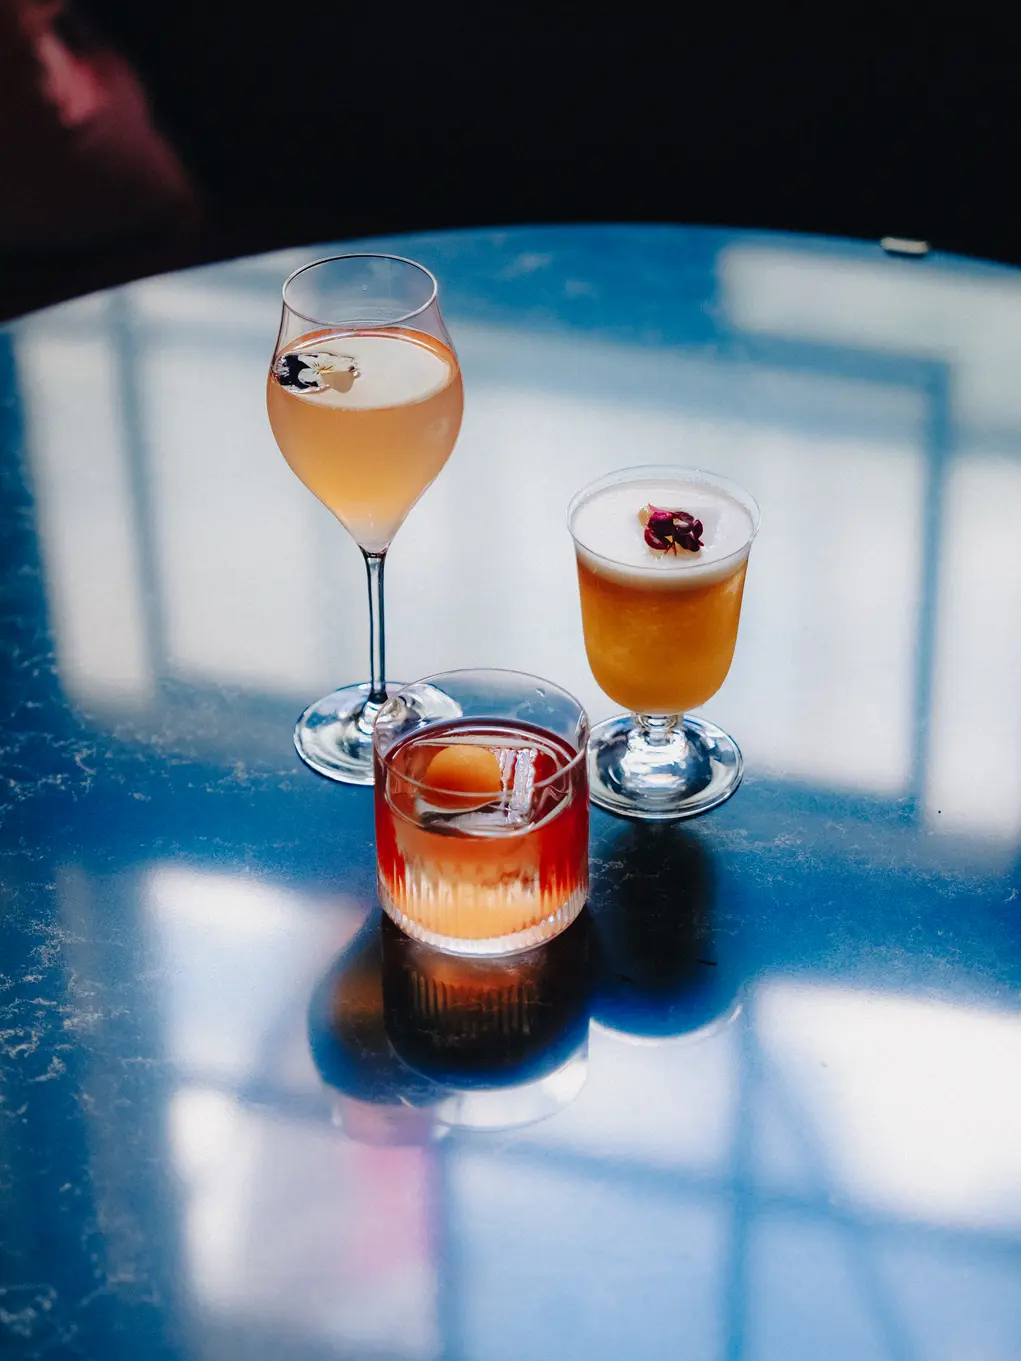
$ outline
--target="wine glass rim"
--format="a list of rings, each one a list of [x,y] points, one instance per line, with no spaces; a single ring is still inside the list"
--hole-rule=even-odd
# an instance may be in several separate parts
[[[534,783],[533,789],[540,789],[574,771],[575,767],[587,758],[588,738],[591,726],[587,710],[578,698],[558,683],[536,675],[509,668],[485,667],[465,667],[432,674],[408,683],[387,696],[387,704],[416,686],[484,672],[495,676],[511,676],[554,688],[574,704],[584,720],[585,737],[576,753],[566,763],[544,779]],[[400,779],[420,789],[453,796],[464,796],[465,789],[451,789],[401,774]],[[380,753],[377,746],[376,751],[388,771],[392,771],[390,752]],[[483,723],[487,720],[480,715],[478,721]],[[403,746],[403,742],[396,742],[393,747]]]
[[[432,271],[422,264],[407,257],[379,252],[350,252],[320,258],[306,263],[291,273],[282,285],[282,301],[291,314],[311,323],[329,325],[334,324],[326,318],[313,316],[294,307],[288,297],[288,289],[297,278],[307,272],[322,265],[342,260],[370,259],[391,261],[413,267],[426,276],[430,282],[431,288],[430,294],[424,303],[412,310],[383,322],[359,322],[358,326],[372,329],[396,326],[411,320],[425,311],[438,300],[438,282]]]
[[[742,485],[724,475],[691,465],[669,464],[647,464],[617,469],[591,481],[577,491],[571,499],[567,509],[567,527],[575,545],[590,557],[613,566],[627,566],[629,571],[652,574],[659,578],[674,573],[655,566],[625,564],[592,548],[575,533],[573,523],[577,510],[596,491],[632,477],[635,481],[653,480],[657,477],[685,477],[717,486],[740,503],[750,516],[752,529],[744,543],[731,553],[710,562],[680,565],[675,569],[676,575],[714,571],[748,555],[760,529],[761,514],[758,502]]]

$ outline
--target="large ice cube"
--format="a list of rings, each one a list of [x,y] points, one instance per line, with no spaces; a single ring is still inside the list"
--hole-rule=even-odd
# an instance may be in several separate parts
[[[510,792],[509,813],[511,819],[525,820],[531,812],[535,779],[535,766],[538,755],[537,748],[520,748],[513,753],[513,781]]]

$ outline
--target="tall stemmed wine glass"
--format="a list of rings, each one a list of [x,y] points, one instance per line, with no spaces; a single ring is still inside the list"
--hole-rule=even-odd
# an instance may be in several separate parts
[[[267,382],[268,414],[276,441],[293,471],[343,525],[361,548],[367,568],[370,622],[370,681],[342,687],[309,706],[297,722],[293,737],[299,755],[314,771],[340,782],[368,785],[373,782],[372,731],[375,717],[386,698],[383,577],[387,550],[406,516],[446,463],[460,430],[463,402],[461,371],[440,311],[436,279],[421,265],[392,255],[355,254],[320,260],[297,270],[284,284],[281,322]]]

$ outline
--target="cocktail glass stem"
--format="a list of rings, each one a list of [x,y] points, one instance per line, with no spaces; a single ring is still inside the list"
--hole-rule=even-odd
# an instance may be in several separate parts
[[[624,714],[605,721],[594,729],[589,749],[589,778],[594,802],[609,811],[636,818],[656,820],[692,816],[726,800],[740,782],[742,767],[741,753],[731,737],[703,718],[679,713],[671,715]]]
[[[638,725],[634,733],[635,744],[641,744],[653,747],[662,747],[671,743],[679,736],[683,739],[683,714],[663,715],[647,715],[637,714]]]
[[[367,574],[370,644],[370,681],[338,689],[310,706],[301,716],[295,728],[295,745],[302,758],[311,768],[328,777],[352,784],[369,784],[373,783],[372,736],[377,716],[387,700],[385,653],[384,582],[385,551],[373,552],[362,549]]]
[[[683,714],[663,715],[635,714],[633,722],[628,722],[626,736],[613,775],[622,789],[654,791],[658,788],[676,789],[678,780],[697,783],[704,777],[699,765],[699,757],[685,731]]]

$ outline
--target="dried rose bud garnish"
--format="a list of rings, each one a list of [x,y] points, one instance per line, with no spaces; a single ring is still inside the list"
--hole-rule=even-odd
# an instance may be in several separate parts
[[[679,548],[696,553],[704,546],[702,541],[703,523],[686,511],[660,508],[649,504],[640,510],[638,518],[644,529],[644,538],[647,545],[654,550],[676,554]]]

